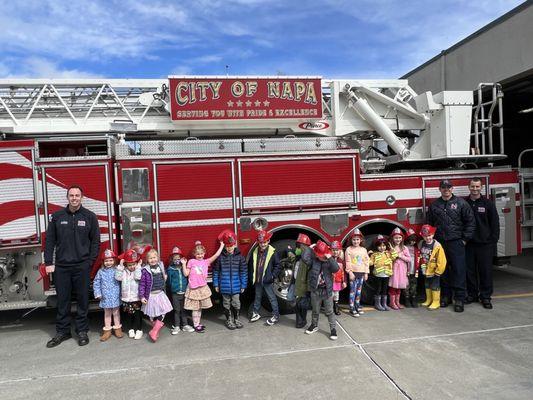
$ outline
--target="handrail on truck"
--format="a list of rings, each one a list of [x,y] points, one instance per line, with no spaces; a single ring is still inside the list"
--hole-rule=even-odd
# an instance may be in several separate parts
[[[522,151],[519,155],[518,160],[518,167],[519,175],[520,187],[521,199],[520,203],[521,207],[521,213],[520,220],[522,224],[524,220],[525,210],[525,203],[523,197],[524,192],[525,188],[524,177],[522,171],[522,158],[526,153],[533,152],[533,148],[529,148],[531,149],[526,149]]]

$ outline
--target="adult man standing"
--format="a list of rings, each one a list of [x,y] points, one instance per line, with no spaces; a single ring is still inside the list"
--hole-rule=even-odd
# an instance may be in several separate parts
[[[448,307],[453,290],[454,312],[463,312],[466,295],[466,272],[465,245],[473,236],[475,228],[475,221],[472,209],[465,200],[454,195],[452,183],[448,180],[442,180],[439,185],[441,196],[430,205],[427,218],[428,223],[437,228],[435,238],[443,245],[448,264],[441,281],[441,307]]]
[[[471,179],[469,186],[470,195],[466,200],[473,210],[476,223],[476,228],[473,237],[468,243],[466,249],[467,275],[467,289],[468,295],[465,303],[468,304],[479,300],[485,309],[492,309],[491,297],[493,290],[492,267],[492,260],[494,256],[500,232],[499,223],[499,217],[495,206],[492,201],[481,195],[482,183],[481,178],[476,177]]]
[[[75,330],[78,337],[78,345],[83,346],[89,343],[88,332],[88,304],[91,268],[99,253],[100,235],[98,220],[95,214],[82,206],[83,192],[80,186],[74,185],[67,189],[68,206],[56,212],[52,216],[47,229],[44,257],[47,273],[55,272],[54,278],[57,295],[57,302],[56,335],[47,342],[47,347],[52,348],[71,338],[70,313],[72,291],[76,292],[77,308],[77,314],[75,320]]]

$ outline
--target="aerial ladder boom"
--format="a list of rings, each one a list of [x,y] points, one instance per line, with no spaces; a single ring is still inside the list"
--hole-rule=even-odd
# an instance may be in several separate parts
[[[504,155],[482,154],[470,147],[473,97],[471,92],[442,92],[434,95],[429,92],[418,95],[409,86],[406,80],[321,80],[323,116],[317,119],[248,119],[225,121],[172,121],[170,117],[170,104],[169,81],[165,79],[0,79],[0,133],[7,137],[45,137],[101,135],[122,133],[140,140],[144,137],[181,138],[192,136],[205,138],[216,137],[282,137],[286,135],[309,136],[310,132],[301,128],[302,122],[325,122],[326,129],[313,131],[312,134],[349,139],[353,146],[361,149],[362,158],[379,156],[387,163],[441,159],[468,160],[474,158],[495,159]],[[488,128],[475,133],[475,144]],[[495,101],[501,101],[501,95]],[[380,150],[376,154],[372,149]]]

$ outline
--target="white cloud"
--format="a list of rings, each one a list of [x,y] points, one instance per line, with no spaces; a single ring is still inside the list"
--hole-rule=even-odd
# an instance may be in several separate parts
[[[101,77],[96,74],[86,71],[75,69],[69,69],[61,68],[57,63],[38,57],[29,57],[29,58],[18,60],[16,67],[10,67],[5,64],[0,63],[0,77],[5,78],[43,78],[58,79],[93,78]]]
[[[216,63],[221,61],[223,56],[219,55],[205,55],[203,56],[197,57],[189,59],[188,62],[192,64],[198,64],[203,65],[211,63]]]
[[[166,45],[177,46],[188,43],[186,36],[174,31],[169,31],[161,28],[170,26],[169,19],[178,25],[183,24],[186,18],[185,12],[174,6],[163,6],[155,4],[152,9],[140,3],[92,2],[79,2],[73,1],[68,3],[58,0],[44,0],[40,2],[25,2],[24,8],[16,2],[0,2],[0,24],[4,33],[0,36],[0,45],[4,50],[21,54],[28,53],[59,57],[63,59],[101,59],[106,57],[141,58],[150,55],[154,50]]]
[[[175,74],[191,74],[198,70],[220,73],[228,63],[233,74],[261,71],[271,74],[281,71],[287,74],[319,74],[327,77],[342,76],[376,76],[375,70],[382,78],[399,76],[429,59],[518,4],[521,0],[408,0],[311,0],[301,3],[282,0],[95,0],[25,0],[24,2],[0,1],[1,50],[0,76],[49,72],[58,75],[68,72],[80,76],[89,76],[87,64],[102,70],[118,71],[116,64],[124,65],[124,74],[135,74],[134,68],[145,65],[156,66],[156,74],[161,74],[163,69]],[[63,68],[76,62],[79,67]],[[17,61],[7,61],[8,56]]]
[[[188,65],[179,65],[172,69],[170,75],[180,75],[178,76],[185,75],[191,75],[193,71],[192,67]]]

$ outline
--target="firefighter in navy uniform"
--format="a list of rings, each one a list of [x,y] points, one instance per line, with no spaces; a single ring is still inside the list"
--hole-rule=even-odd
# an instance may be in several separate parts
[[[47,273],[54,272],[54,279],[57,296],[57,302],[56,335],[47,342],[47,347],[52,348],[71,338],[70,313],[72,292],[76,292],[77,312],[75,320],[75,331],[78,336],[78,345],[83,346],[89,343],[88,332],[88,311],[90,280],[91,269],[99,253],[100,235],[98,220],[95,214],[82,206],[83,192],[79,186],[73,185],[67,191],[68,206],[56,212],[52,216],[47,229],[44,256]]]
[[[444,248],[447,261],[447,268],[442,276],[441,285],[441,307],[447,307],[453,294],[455,312],[463,312],[466,298],[466,262],[465,247],[467,242],[472,238],[475,228],[475,221],[472,209],[465,200],[454,195],[452,183],[448,180],[442,180],[439,185],[440,197],[431,203],[428,212],[427,223],[437,228],[435,237]]]
[[[468,304],[474,302],[480,301],[485,309],[492,309],[491,297],[493,290],[492,263],[500,233],[499,218],[495,205],[492,201],[481,195],[482,182],[480,178],[476,177],[471,179],[469,186],[470,196],[465,199],[472,208],[476,222],[476,228],[473,237],[468,243],[466,249],[467,273],[467,291],[468,295],[465,303]]]

